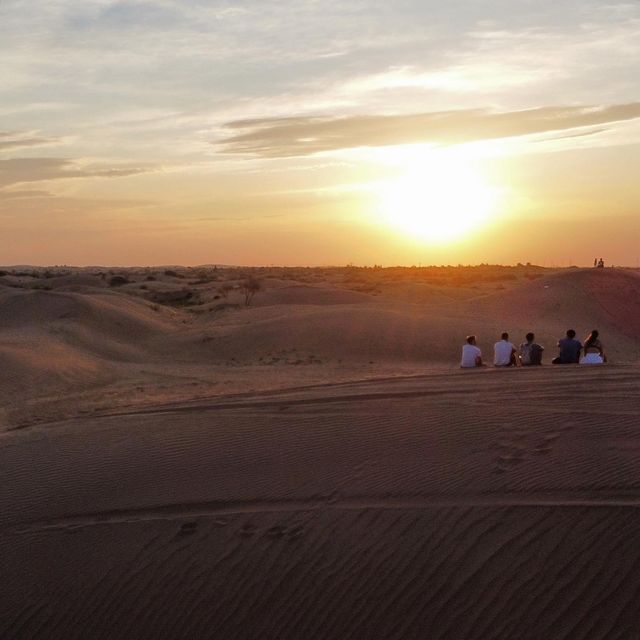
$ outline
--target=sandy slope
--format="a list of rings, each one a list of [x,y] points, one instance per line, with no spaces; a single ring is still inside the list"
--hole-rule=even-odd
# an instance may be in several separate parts
[[[632,638],[640,623],[637,601],[640,585],[640,528],[637,417],[640,406],[638,367],[610,367],[586,370],[576,367],[536,370],[455,372],[188,403],[27,428],[4,434],[0,456],[0,637],[59,638],[531,638]]]
[[[629,639],[640,633],[639,596],[640,473],[636,467],[640,402],[640,279],[635,272],[611,269],[567,271],[470,297],[420,283],[401,286],[388,296],[275,280],[246,309],[218,299],[205,287],[198,313],[151,303],[136,282],[114,291],[95,276],[49,278],[52,290],[16,289],[9,275],[0,285],[0,638],[244,638],[279,639],[350,638]],[[500,332],[508,329],[515,340],[533,328],[552,357],[554,343],[572,325],[580,335],[599,327],[613,364],[598,368],[548,366],[536,369],[461,371],[457,366],[463,336],[474,331],[487,355]],[[149,285],[180,291],[184,280],[170,276]],[[408,292],[423,291],[416,303],[401,297]]]

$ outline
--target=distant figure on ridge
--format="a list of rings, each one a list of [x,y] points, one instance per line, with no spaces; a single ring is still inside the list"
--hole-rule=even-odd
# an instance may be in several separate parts
[[[604,262],[602,256],[597,263],[597,268],[604,268]]]
[[[572,328],[566,331],[566,337],[558,341],[559,355],[552,360],[552,364],[574,364],[579,362],[582,345],[575,337],[576,333]]]
[[[475,335],[471,335],[466,338],[466,344],[463,345],[462,350],[461,368],[466,368],[483,367],[481,350],[476,345],[476,339]]]
[[[516,348],[509,340],[509,334],[505,332],[501,334],[501,340],[495,343],[494,348],[494,365],[497,367],[512,366],[517,366],[516,352]]]
[[[582,359],[580,360],[580,364],[602,364],[606,362],[606,357],[604,353],[602,344],[599,338],[599,331],[594,329],[586,338],[583,346],[584,354]]]
[[[525,366],[536,365],[542,365],[542,354],[545,348],[535,342],[534,341],[535,337],[534,333],[526,333],[526,342],[522,343],[519,348],[519,356],[521,364]]]

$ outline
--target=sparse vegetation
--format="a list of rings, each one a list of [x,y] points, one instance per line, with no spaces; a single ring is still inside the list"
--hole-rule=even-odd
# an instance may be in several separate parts
[[[129,279],[123,276],[119,275],[113,275],[109,280],[109,286],[114,287],[116,287],[124,285],[128,283],[129,283]]]
[[[227,282],[227,283],[222,284],[218,289],[218,293],[221,297],[226,299],[229,293],[234,289],[233,285]]]
[[[183,306],[201,304],[200,295],[197,293],[187,289],[183,289],[176,291],[159,291],[155,292],[151,295],[151,299],[155,302],[160,304],[172,306]]]
[[[227,267],[215,269],[208,266],[189,268],[71,268],[67,266],[2,268],[0,284],[5,287],[26,288],[49,286],[54,290],[74,284],[74,276],[84,276],[77,281],[84,286],[100,285],[99,279],[113,288],[129,284],[124,290],[128,295],[145,297],[150,303],[187,308],[196,313],[202,304],[216,313],[255,304],[255,295],[264,290],[268,281],[268,291],[260,297],[261,303],[272,304],[298,297],[293,289],[300,287],[299,298],[316,303],[315,286],[325,292],[330,289],[374,296],[376,300],[391,299],[423,304],[435,301],[458,300],[494,293],[501,284],[507,289],[545,276],[560,269],[549,269],[526,262],[511,266],[486,264],[476,265],[416,265],[408,267],[375,265],[310,268],[304,267]],[[279,289],[288,290],[282,295],[276,294]]]
[[[261,282],[257,278],[250,276],[241,282],[240,289],[244,295],[244,300],[245,306],[249,306],[255,294],[261,290],[262,286]]]

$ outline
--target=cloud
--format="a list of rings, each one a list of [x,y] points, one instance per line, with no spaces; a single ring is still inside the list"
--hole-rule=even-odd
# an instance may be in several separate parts
[[[104,177],[108,178],[129,176],[147,172],[152,170],[148,167],[110,167],[94,166],[82,167],[76,161],[66,158],[44,157],[34,158],[15,158],[0,160],[0,189],[4,189],[9,186],[24,183],[74,178]]]
[[[546,107],[497,113],[479,109],[459,110],[401,115],[360,115],[345,117],[302,117],[244,120],[227,123],[226,129],[237,133],[217,143],[225,153],[247,154],[270,158],[310,155],[314,153],[366,146],[381,146],[420,143],[429,143],[449,145],[491,139],[515,137],[577,129],[640,118],[640,101],[635,103],[598,107]]]
[[[15,149],[46,145],[55,143],[58,140],[44,138],[36,136],[30,133],[22,133],[0,132],[0,151],[15,150]]]
[[[51,196],[50,192],[43,190],[18,190],[6,191],[0,190],[0,201],[13,200],[37,198],[49,197]]]
[[[600,127],[598,128],[590,129],[573,132],[573,131],[557,135],[552,135],[546,138],[539,139],[540,142],[544,142],[550,140],[560,140],[574,138],[578,138],[596,135],[602,133],[606,132],[608,129],[605,127]]]

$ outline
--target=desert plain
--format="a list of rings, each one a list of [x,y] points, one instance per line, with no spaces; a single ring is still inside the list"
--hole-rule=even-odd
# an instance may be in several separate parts
[[[193,638],[301,640],[326,639],[640,639],[640,274],[637,270],[480,266],[474,267],[357,268],[242,268],[225,266],[142,268],[4,267],[0,280],[0,638]],[[502,330],[519,344],[529,330],[545,348],[542,367],[459,369],[460,350],[466,335],[474,333],[487,361]],[[581,339],[593,328],[599,329],[609,361],[605,366],[551,366],[557,340],[573,327]]]

